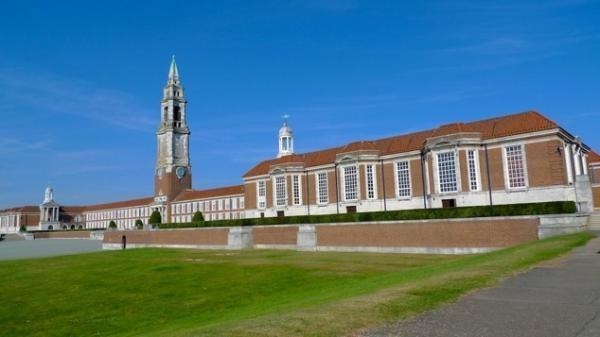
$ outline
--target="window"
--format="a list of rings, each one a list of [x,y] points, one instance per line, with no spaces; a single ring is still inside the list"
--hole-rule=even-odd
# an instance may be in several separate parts
[[[318,195],[317,203],[320,204],[327,204],[328,202],[328,183],[327,172],[322,172],[317,174],[317,197]]]
[[[345,200],[358,200],[358,190],[357,171],[356,166],[347,166],[343,168],[344,186],[344,192]]]
[[[456,172],[455,153],[452,151],[437,153],[437,155],[439,190],[441,193],[452,192],[458,192],[458,185]]]
[[[300,182],[300,176],[298,175],[293,175],[292,178],[292,184],[293,200],[293,204],[296,205],[301,205]]]
[[[522,145],[513,145],[505,147],[505,151],[506,169],[505,174],[508,185],[508,188],[512,189],[525,188],[527,184],[526,181],[526,175],[523,156]]]
[[[365,169],[366,174],[367,194],[367,199],[374,199],[376,198],[375,193],[375,179],[374,177],[375,173],[374,166],[370,164],[366,166],[366,171]]]
[[[266,191],[265,182],[266,181],[262,180],[257,182],[257,186],[258,206],[259,209],[263,209],[266,208]]]
[[[479,184],[478,161],[478,156],[476,150],[467,150],[467,158],[469,178],[469,185],[471,191],[475,191],[479,190]]]
[[[286,204],[286,184],[285,177],[283,176],[279,176],[275,178],[275,194],[276,206],[285,206]]]
[[[244,207],[244,198],[239,198],[239,203],[238,201],[239,207],[239,209],[244,209],[245,205]]]
[[[402,161],[400,162],[396,162],[397,193],[397,198],[406,198],[411,196],[411,185],[410,178],[409,161]]]

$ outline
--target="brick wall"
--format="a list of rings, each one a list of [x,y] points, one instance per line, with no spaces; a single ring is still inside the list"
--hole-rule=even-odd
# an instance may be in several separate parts
[[[411,183],[412,193],[411,191],[413,197],[423,197],[423,186],[422,171],[421,162],[420,158],[415,160],[411,160],[410,163]]]
[[[537,228],[540,221],[534,217],[525,219],[516,219],[444,221],[409,222],[393,224],[359,224],[337,225],[320,225],[316,227],[318,246],[367,247],[439,247],[443,248],[458,247],[505,247],[537,239]]]
[[[106,231],[104,237],[104,243],[115,244],[121,244],[122,237],[126,235],[127,244],[171,245],[221,245],[226,246],[228,242],[228,228],[206,228],[208,229],[178,230],[144,231]]]
[[[487,248],[500,248],[538,239],[538,217],[516,217],[512,218],[433,220],[411,221],[392,223],[328,224],[315,225],[317,250],[323,249],[359,250],[365,247],[376,248],[429,248],[452,249]],[[224,248],[228,246],[229,228],[199,228],[191,229],[148,231],[106,231],[104,238],[104,244],[120,245],[122,237],[126,236],[128,244],[135,244],[165,246],[211,246]],[[296,246],[298,239],[298,224],[288,226],[266,226],[244,227],[251,231],[252,241],[255,247]]]
[[[73,239],[77,238],[84,239],[90,239],[90,231],[53,231],[51,232],[34,232],[33,234],[35,239],[55,239],[66,238]]]
[[[267,226],[263,227],[254,227],[253,230],[254,244],[263,245],[296,245],[297,239],[298,226]]]
[[[563,152],[561,142],[557,141],[551,141],[535,143],[530,143],[525,145],[528,172],[530,172],[528,177],[530,187],[537,187],[557,185],[562,185],[566,184],[566,172]],[[557,148],[561,148],[561,152],[557,152]]]
[[[245,208],[248,209],[256,209],[257,207],[257,193],[256,189],[257,183],[256,181],[251,181],[253,182],[249,182],[245,183],[244,188],[244,192]]]

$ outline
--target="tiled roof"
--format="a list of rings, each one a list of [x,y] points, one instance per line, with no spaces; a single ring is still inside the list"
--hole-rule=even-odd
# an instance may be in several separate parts
[[[85,206],[61,206],[61,210],[65,213],[74,214],[79,214],[85,212],[86,208]]]
[[[446,124],[434,129],[411,133],[372,141],[363,141],[351,143],[347,145],[303,154],[297,154],[280,158],[263,161],[248,171],[243,177],[251,177],[268,173],[272,165],[294,162],[300,162],[309,167],[334,163],[337,154],[359,150],[379,150],[380,155],[387,155],[413,151],[421,149],[427,138],[443,136],[458,133],[479,133],[484,140],[558,128],[556,123],[536,111],[526,112],[466,123],[454,123]]]
[[[85,211],[91,211],[111,209],[118,208],[122,208],[140,206],[148,206],[154,202],[154,197],[145,197],[147,198],[142,198],[116,202],[101,204],[86,206],[84,207]]]
[[[4,209],[0,210],[0,213],[11,212],[22,212],[29,213],[38,212],[40,211],[39,206],[18,206],[20,207],[16,207]]]
[[[591,163],[600,163],[600,155],[596,152],[592,150],[588,153],[588,162]]]
[[[230,186],[211,189],[201,190],[191,190],[185,191],[179,194],[173,201],[180,201],[202,199],[221,197],[236,195],[240,195],[244,194],[244,185],[233,185],[235,186]]]

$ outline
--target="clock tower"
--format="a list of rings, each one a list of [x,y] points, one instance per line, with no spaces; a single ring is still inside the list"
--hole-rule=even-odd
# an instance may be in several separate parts
[[[167,83],[164,89],[161,104],[161,119],[157,134],[157,157],[155,175],[155,197],[163,202],[170,202],[181,192],[192,187],[191,167],[189,153],[189,141],[190,131],[186,122],[186,108],[187,102],[184,97],[184,89],[181,84],[177,66],[174,55],[169,70]]]

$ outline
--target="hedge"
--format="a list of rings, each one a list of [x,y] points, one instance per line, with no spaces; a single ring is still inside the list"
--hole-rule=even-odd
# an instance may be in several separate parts
[[[372,212],[317,215],[311,215],[239,219],[222,220],[182,223],[168,223],[160,224],[160,228],[219,227],[244,226],[271,225],[294,224],[350,222],[377,221],[410,220],[435,219],[505,216],[537,215],[575,213],[577,210],[575,202],[569,201],[558,201],[554,202],[530,203],[511,204],[488,206],[479,206],[448,208],[438,208]]]

